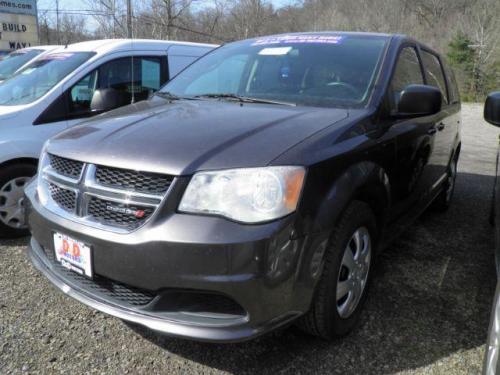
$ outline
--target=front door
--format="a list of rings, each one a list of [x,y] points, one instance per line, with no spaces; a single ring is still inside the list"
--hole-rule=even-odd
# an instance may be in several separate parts
[[[397,162],[389,176],[391,183],[393,208],[390,219],[395,220],[405,213],[417,212],[424,198],[429,196],[429,192],[441,172],[434,166],[436,157],[434,154],[437,135],[439,131],[436,127],[439,116],[424,116],[397,120],[389,129],[390,136],[396,140],[396,146]],[[415,84],[424,84],[425,80],[416,46],[406,46],[400,52],[388,92],[391,112],[396,113],[401,94],[408,85]]]

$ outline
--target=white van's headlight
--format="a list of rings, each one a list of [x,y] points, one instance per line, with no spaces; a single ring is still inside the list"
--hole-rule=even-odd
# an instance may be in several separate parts
[[[194,175],[188,186],[178,209],[183,212],[219,215],[238,221],[248,223],[254,223],[268,221],[283,217],[296,210],[302,189],[305,175],[305,168],[297,166],[280,166],[276,167],[250,168],[217,171],[199,172]]]

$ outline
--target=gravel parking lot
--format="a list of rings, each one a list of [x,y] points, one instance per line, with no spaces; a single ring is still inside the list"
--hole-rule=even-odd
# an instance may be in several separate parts
[[[488,223],[498,131],[482,121],[482,105],[463,105],[463,146],[453,207],[446,214],[426,213],[381,255],[375,270],[376,274],[359,327],[345,339],[329,343],[309,337],[291,327],[248,343],[233,345],[204,344],[157,336],[139,328],[132,329],[119,320],[94,311],[66,297],[57,291],[32,267],[25,254],[27,239],[0,242],[0,374],[35,373],[97,373],[102,374],[145,373],[179,374],[188,373],[245,373],[416,374],[478,374],[481,370],[492,299],[496,281],[493,250],[493,232]]]

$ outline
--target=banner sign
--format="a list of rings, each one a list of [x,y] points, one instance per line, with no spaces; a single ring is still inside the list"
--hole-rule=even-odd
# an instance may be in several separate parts
[[[38,41],[38,32],[36,10],[36,0],[0,0],[0,51],[9,51],[37,45]]]
[[[0,13],[5,13],[22,14],[34,16],[36,17],[37,15],[36,0],[0,0]]]

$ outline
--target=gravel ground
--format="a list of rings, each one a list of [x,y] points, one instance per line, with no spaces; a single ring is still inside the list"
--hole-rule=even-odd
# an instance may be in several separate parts
[[[463,148],[453,207],[445,214],[427,213],[382,255],[375,270],[376,274],[359,327],[345,339],[329,343],[309,337],[292,328],[276,332],[249,343],[230,345],[204,344],[157,336],[138,328],[131,329],[121,321],[90,309],[60,294],[32,267],[25,254],[27,239],[0,242],[0,374],[37,373],[96,373],[103,374],[148,373],[178,374],[189,373],[271,373],[390,374],[478,374],[481,370],[490,310],[496,280],[493,253],[493,233],[487,219],[490,206],[498,131],[481,121],[482,109],[481,105],[464,105]]]

